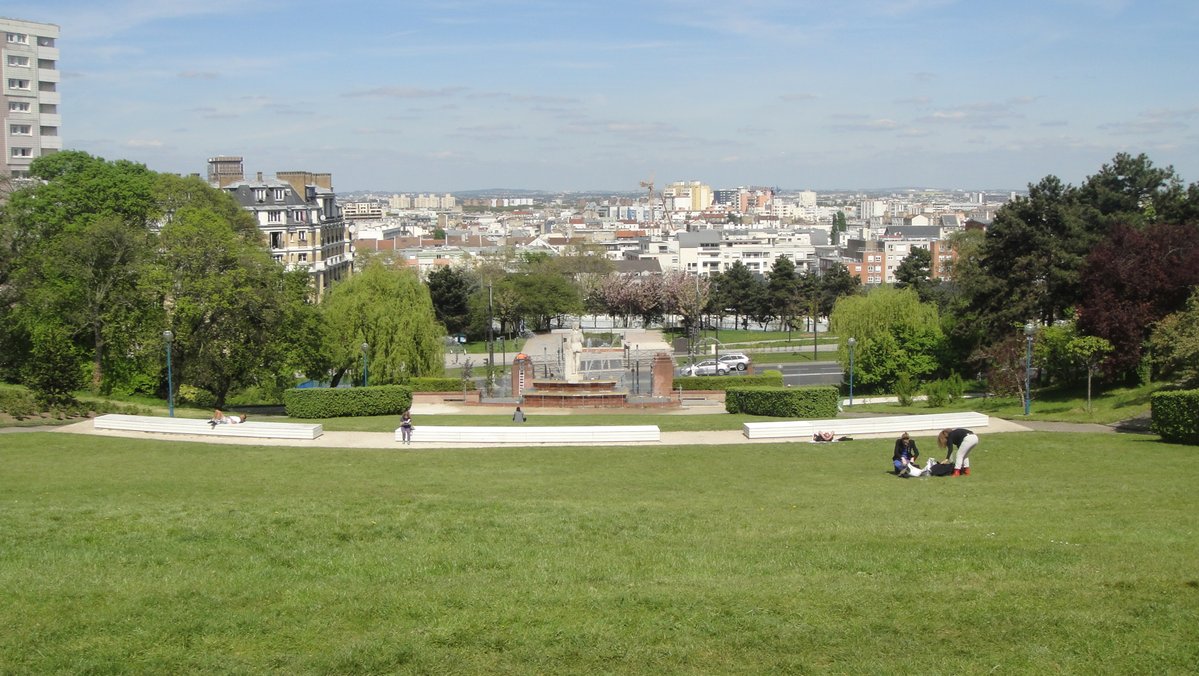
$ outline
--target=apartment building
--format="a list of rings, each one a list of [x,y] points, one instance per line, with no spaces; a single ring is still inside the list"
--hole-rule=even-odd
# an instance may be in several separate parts
[[[332,283],[351,274],[353,261],[352,234],[337,205],[330,173],[278,172],[275,177],[264,179],[260,171],[254,180],[236,180],[219,187],[228,193],[246,210],[254,215],[263,238],[274,259],[290,269],[307,269],[315,294],[319,299]],[[227,178],[236,173],[228,163],[229,157],[212,158],[223,166],[213,167],[210,159],[209,176],[219,175]]]
[[[0,18],[0,32],[6,37],[0,48],[0,82],[3,86],[0,113],[3,117],[3,152],[7,175],[17,178],[28,177],[30,163],[36,158],[63,149],[60,130],[58,48],[59,26],[14,19]]]

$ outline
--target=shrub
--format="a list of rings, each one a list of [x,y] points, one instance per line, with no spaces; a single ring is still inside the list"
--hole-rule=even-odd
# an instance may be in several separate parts
[[[1164,440],[1192,445],[1199,445],[1199,390],[1188,390],[1184,391],[1170,391],[1154,393],[1151,397],[1151,430],[1161,436]]]
[[[408,386],[385,385],[353,388],[323,388],[289,389],[284,392],[284,403],[287,416],[308,419],[354,416],[366,416],[399,414],[411,408],[412,391]]]
[[[409,380],[407,385],[414,392],[446,392],[461,391],[463,388],[463,381],[458,378],[432,377],[414,377]],[[468,389],[474,389],[472,384]]]
[[[14,389],[5,388],[0,390],[0,412],[6,413],[17,420],[31,417],[40,411],[40,407],[36,403],[33,396],[27,391],[23,389]]]
[[[926,396],[927,406],[931,408],[938,408],[946,405],[950,399],[949,386],[945,380],[935,380],[924,385],[924,392]]]
[[[901,373],[895,383],[894,388],[898,401],[901,406],[911,406],[918,387],[917,381],[908,373]]]
[[[698,390],[728,390],[732,388],[751,387],[783,387],[783,378],[782,373],[776,370],[768,370],[761,374],[746,376],[683,376],[675,377],[673,383],[675,388],[689,391]]]
[[[954,370],[946,380],[946,384],[950,401],[956,401],[962,398],[965,394],[966,384],[963,378]]]
[[[776,387],[731,387],[726,390],[725,408],[727,412],[778,417],[801,418],[827,418],[836,416],[839,397],[838,388],[825,386],[796,388]]]
[[[176,394],[176,400],[179,405],[192,406],[200,408],[213,408],[215,405],[215,398],[209,391],[190,385],[179,385]],[[225,405],[244,403],[231,400]]]

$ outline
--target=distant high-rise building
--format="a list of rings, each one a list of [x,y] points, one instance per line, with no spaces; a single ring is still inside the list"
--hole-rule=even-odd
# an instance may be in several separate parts
[[[0,30],[5,36],[0,63],[0,80],[3,84],[3,107],[0,111],[4,122],[3,149],[7,174],[17,178],[27,177],[30,164],[35,158],[62,150],[62,139],[60,134],[59,91],[60,73],[57,67],[59,26],[14,19],[0,18]]]

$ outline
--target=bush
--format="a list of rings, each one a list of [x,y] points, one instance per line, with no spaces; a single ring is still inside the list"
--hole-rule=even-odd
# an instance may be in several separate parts
[[[894,389],[899,405],[907,407],[912,405],[917,391],[918,385],[917,381],[908,373],[901,373],[895,382]]]
[[[956,401],[962,398],[965,393],[965,382],[955,370],[944,382],[945,383],[950,401]]]
[[[927,383],[924,388],[924,393],[926,394],[928,407],[933,408],[938,408],[946,405],[950,399],[949,386],[947,382],[943,380],[938,380]]]
[[[352,388],[323,388],[289,389],[284,392],[284,404],[287,415],[294,418],[315,419],[337,417],[386,415],[399,414],[409,409],[412,402],[412,391],[408,386],[384,385]]]
[[[176,394],[176,403],[185,406],[191,406],[201,408],[211,408],[215,407],[215,398],[209,391],[190,385],[179,385]],[[241,402],[231,400],[225,405],[235,405]]]
[[[1199,390],[1188,390],[1184,391],[1155,392],[1151,397],[1151,430],[1161,436],[1164,440],[1191,445],[1199,445]]]
[[[0,390],[0,411],[16,419],[22,419],[30,417],[40,412],[40,408],[36,403],[33,396],[26,390],[5,388]]]
[[[673,382],[674,388],[688,391],[703,390],[728,390],[732,388],[751,387],[783,387],[783,378],[782,373],[776,370],[769,370],[759,375],[741,376],[683,376],[675,377]]]
[[[458,378],[432,377],[413,377],[408,382],[408,386],[414,392],[448,392],[461,391],[463,388],[463,380]],[[468,389],[474,389],[473,384],[468,386]]]
[[[839,393],[837,388],[826,386],[796,388],[776,387],[731,387],[726,390],[725,408],[727,412],[777,417],[800,418],[827,418],[836,416],[838,407]]]

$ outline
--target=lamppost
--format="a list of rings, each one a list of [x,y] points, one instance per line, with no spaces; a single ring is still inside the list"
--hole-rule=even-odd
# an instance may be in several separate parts
[[[849,337],[847,341],[849,356],[849,406],[853,406],[854,362],[854,350],[857,340],[853,337]]]
[[[162,335],[165,341],[166,357],[166,361],[168,372],[168,396],[169,416],[174,417],[173,388],[172,362],[171,358],[173,334],[170,330],[165,330]]]
[[[364,367],[363,374],[363,386],[366,387],[369,381],[369,344],[366,342],[362,342],[361,348],[363,355],[363,363]]]
[[[1025,398],[1024,415],[1029,417],[1031,402],[1031,388],[1032,356],[1033,340],[1036,326],[1030,321],[1024,325],[1024,331],[1026,338],[1027,349],[1026,354],[1026,369]]]

